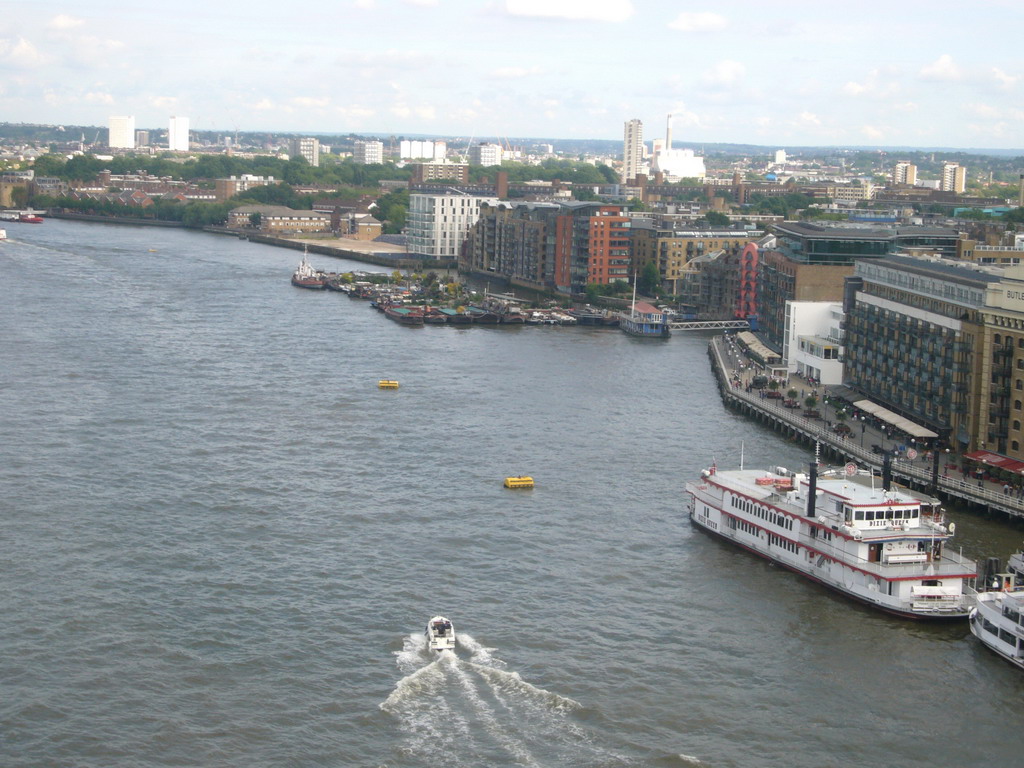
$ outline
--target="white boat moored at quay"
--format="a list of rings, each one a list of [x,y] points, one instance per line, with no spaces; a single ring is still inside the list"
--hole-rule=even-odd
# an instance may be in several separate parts
[[[1005,572],[997,573],[998,568],[987,568],[979,586],[985,590],[976,595],[976,604],[970,614],[970,628],[972,633],[988,648],[1018,667],[1024,669],[1024,553],[1018,552],[1011,556]],[[999,559],[990,559],[990,563],[994,560],[997,564]]]
[[[692,502],[690,517],[697,526],[859,601],[900,616],[918,618],[965,618],[972,607],[976,564],[948,547],[956,525],[947,523],[938,501],[889,484],[887,477],[882,481],[847,464],[846,471],[818,472],[814,463],[806,475],[778,467],[773,470],[718,470],[715,466],[703,471],[701,480],[685,486]]]

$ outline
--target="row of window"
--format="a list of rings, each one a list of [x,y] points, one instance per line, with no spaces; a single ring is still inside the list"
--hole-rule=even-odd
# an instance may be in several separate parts
[[[787,516],[779,513],[772,509],[762,505],[756,504],[747,499],[737,496],[733,496],[731,500],[732,506],[758,518],[787,530],[792,530],[793,526],[793,520]]]
[[[798,545],[791,541],[769,533],[768,540],[769,544],[775,546],[793,553],[798,553],[799,549]]]
[[[916,522],[918,515],[917,510],[907,509],[886,509],[884,510],[856,510],[854,513],[854,521],[893,520],[899,520],[909,522]]]
[[[1006,630],[999,628],[987,619],[982,618],[982,625],[985,630],[1002,641],[1016,648],[1017,646],[1017,639],[1014,634]]]

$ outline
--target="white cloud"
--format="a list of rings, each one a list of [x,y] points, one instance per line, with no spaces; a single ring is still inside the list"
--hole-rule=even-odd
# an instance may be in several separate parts
[[[504,67],[491,71],[488,75],[493,78],[504,79],[516,79],[541,74],[542,70],[539,66],[527,67]]]
[[[506,0],[506,10],[510,15],[519,16],[566,19],[571,20],[589,20],[611,22],[624,22],[635,13],[631,0]]]
[[[732,60],[722,60],[715,64],[711,69],[704,72],[702,76],[704,82],[710,85],[727,86],[733,85],[741,79],[746,73],[746,68],[742,63]]]
[[[75,28],[84,24],[84,20],[69,16],[65,14],[59,14],[48,22],[47,26],[52,29],[61,30],[66,30]]]
[[[728,27],[728,20],[723,16],[710,12],[701,12],[695,13],[683,12],[667,25],[672,29],[687,32],[693,32],[716,31]]]
[[[974,114],[979,117],[992,118],[1002,117],[1002,113],[999,109],[995,108],[990,105],[982,103],[973,103],[968,105],[968,109]]]
[[[438,0],[404,0],[407,4],[416,6],[425,7],[437,7],[439,3]]]
[[[47,58],[29,41],[19,36],[16,41],[5,39],[0,39],[0,63],[16,68],[29,69],[40,67],[47,63]]]
[[[85,95],[84,99],[86,102],[98,104],[113,104],[114,100],[111,94],[98,92],[90,92]]]
[[[429,120],[434,120],[436,117],[436,109],[432,106],[425,106],[416,108],[415,113],[420,119]]]
[[[376,114],[376,111],[370,108],[357,105],[343,107],[336,107],[335,112],[344,118],[353,119],[360,119],[372,117]]]
[[[864,125],[861,129],[861,133],[868,138],[874,140],[879,141],[883,139],[885,134],[882,130],[874,126]]]
[[[404,105],[395,105],[391,107],[391,112],[397,117],[402,119],[406,119],[412,114],[412,110]]]
[[[158,96],[150,99],[150,103],[153,107],[164,110],[170,110],[176,108],[178,104],[178,98],[171,96]]]
[[[327,107],[330,103],[330,99],[325,97],[316,98],[312,97],[298,96],[291,99],[292,103],[299,107],[308,108],[322,108]]]
[[[869,86],[851,81],[845,84],[843,88],[844,93],[853,96],[858,96],[865,93],[869,90]]]
[[[928,80],[947,81],[957,80],[961,78],[961,72],[959,67],[955,63],[949,54],[944,54],[935,61],[920,70],[921,77]]]
[[[815,114],[808,111],[800,112],[799,119],[799,123],[806,126],[821,126],[821,119]]]
[[[274,110],[275,106],[273,102],[266,98],[264,98],[252,105],[251,106],[252,109],[260,111],[267,111]]]
[[[992,74],[1001,88],[1008,89],[1012,88],[1016,83],[1019,77],[1010,75],[998,67],[992,67]]]

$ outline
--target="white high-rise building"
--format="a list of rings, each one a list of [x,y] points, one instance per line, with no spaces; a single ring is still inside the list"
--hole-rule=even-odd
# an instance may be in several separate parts
[[[300,138],[291,139],[289,143],[289,153],[291,157],[304,157],[310,166],[319,167],[320,144],[318,139],[314,137],[304,137]]]
[[[503,157],[503,152],[502,148],[499,144],[491,143],[479,143],[470,147],[469,152],[469,163],[481,166],[494,166],[501,165]]]
[[[640,173],[643,161],[643,129],[642,122],[638,119],[632,119],[624,123],[623,164],[621,178],[622,184],[628,184]]]
[[[444,259],[457,259],[470,228],[479,220],[481,204],[496,205],[499,198],[458,194],[422,194],[412,193],[410,199],[405,230],[409,252]]]
[[[447,153],[447,147],[446,142],[438,141],[401,140],[400,145],[400,158],[403,160],[445,160]]]
[[[943,166],[941,184],[941,191],[947,191],[961,194],[965,191],[966,185],[966,168],[954,162],[946,162]]]
[[[917,182],[917,166],[907,161],[900,161],[895,165],[893,173],[893,185],[903,185],[914,186]]]
[[[776,165],[782,165],[786,164],[787,160],[787,154],[784,149],[780,149],[775,151],[775,159],[774,161]]]
[[[170,116],[169,120],[168,137],[168,150],[175,151],[187,152],[189,149],[189,119],[185,117]]]
[[[108,123],[109,129],[108,134],[108,147],[115,149],[135,149],[135,120],[134,116],[111,116]]]
[[[383,142],[379,141],[356,141],[354,147],[353,158],[353,162],[357,164],[383,164]]]

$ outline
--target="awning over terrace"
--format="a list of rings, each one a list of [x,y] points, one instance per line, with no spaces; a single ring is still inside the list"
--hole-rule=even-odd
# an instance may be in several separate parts
[[[930,439],[938,437],[937,433],[913,422],[869,400],[861,400],[853,403],[853,407],[870,414],[915,438]]]
[[[983,450],[979,450],[970,453],[964,454],[964,458],[981,463],[1012,472],[1024,474],[1024,463],[999,454]]]

